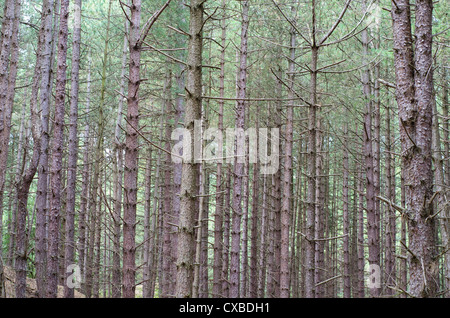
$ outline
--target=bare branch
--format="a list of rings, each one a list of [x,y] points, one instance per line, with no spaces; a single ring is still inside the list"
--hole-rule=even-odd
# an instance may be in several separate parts
[[[143,31],[139,37],[138,43],[138,47],[139,46],[143,43],[149,32],[151,28],[156,21],[162,13],[168,6],[170,4],[171,0],[168,0],[158,11],[153,14],[145,24],[142,30]]]
[[[347,0],[347,1],[341,13],[338,18],[334,24],[327,33],[320,41],[318,45],[318,46],[322,46],[325,42],[332,34],[340,23],[348,8],[350,3],[353,0]]]

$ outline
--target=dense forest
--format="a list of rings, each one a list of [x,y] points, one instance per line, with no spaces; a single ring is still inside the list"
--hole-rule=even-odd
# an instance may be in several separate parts
[[[450,2],[443,0],[2,0],[0,55],[0,297],[15,298],[371,298],[450,298],[450,189],[449,88]]]

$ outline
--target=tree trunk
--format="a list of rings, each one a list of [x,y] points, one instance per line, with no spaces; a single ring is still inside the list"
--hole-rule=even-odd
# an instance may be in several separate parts
[[[124,190],[123,242],[123,298],[135,298],[135,276],[136,272],[135,263],[135,242],[136,220],[137,188],[137,165],[138,145],[139,103],[140,65],[141,53],[140,42],[141,0],[133,0],[131,6],[129,44],[130,59],[129,64],[129,70],[127,122],[125,148]]]
[[[242,212],[242,188],[243,170],[244,166],[243,159],[245,155],[245,135],[238,133],[236,140],[236,148],[234,164],[234,181],[233,186],[232,213],[231,251],[230,252],[230,298],[239,298],[239,281],[240,273],[239,269],[241,228]],[[239,63],[237,79],[237,96],[235,125],[235,129],[245,129],[245,118],[246,104],[245,100],[246,96],[247,66],[247,49],[249,18],[248,16],[249,4],[247,0],[242,2],[241,42],[240,46]]]
[[[112,298],[120,298],[121,294],[121,266],[120,262],[121,256],[120,250],[121,226],[122,198],[123,176],[123,142],[121,137],[122,115],[124,99],[125,84],[127,63],[128,60],[127,51],[128,44],[127,37],[126,34],[123,39],[122,60],[121,75],[120,90],[114,141],[115,153],[114,195],[114,216],[113,220],[114,224],[113,253],[112,284]],[[124,26],[128,33],[128,22],[125,21]],[[146,284],[144,282],[144,290]]]
[[[364,257],[365,253],[364,234],[364,224],[365,226],[364,217],[364,205],[363,182],[363,165],[362,163],[358,170],[358,182],[357,186],[358,198],[358,240],[357,238],[358,246],[358,282],[358,298],[365,298],[364,279]],[[363,162],[363,156],[361,156],[361,162]]]
[[[39,297],[45,297],[46,293],[47,259],[47,240],[46,236],[47,196],[48,172],[48,155],[49,133],[48,125],[49,113],[50,79],[51,63],[52,59],[53,23],[54,0],[47,0],[43,2],[42,14],[43,46],[42,46],[40,66],[41,81],[40,90],[40,108],[42,120],[40,126],[40,149],[41,153],[39,157],[38,175],[37,190],[35,202],[36,206],[36,242],[35,246],[36,252],[36,278],[38,293]]]
[[[223,240],[223,210],[224,199],[223,192],[224,190],[222,169],[223,171],[222,158],[220,158],[217,163],[216,182],[216,206],[214,218],[214,253],[213,276],[213,286],[212,297],[222,297],[222,284],[221,280],[222,262]],[[225,69],[226,25],[226,4],[225,0],[222,0],[221,39],[221,43],[222,47],[220,57],[219,93],[221,98],[224,98],[225,82]],[[218,124],[218,128],[223,136],[223,124],[224,104],[224,100],[219,100]],[[218,144],[219,154],[223,153],[223,140],[219,137]]]
[[[14,28],[13,24],[15,19],[14,14],[16,5],[14,0],[6,0],[5,3],[4,15],[2,25],[2,30],[0,52],[0,160],[0,198],[3,199],[4,184],[6,177],[6,167],[8,154],[10,123],[8,123],[8,118],[7,114],[12,112],[9,108],[12,106],[7,102],[9,81],[8,70],[10,63],[10,55],[13,38]],[[0,201],[0,215],[2,218],[3,210],[3,201]],[[0,235],[0,237],[0,243],[2,240]]]
[[[86,222],[89,199],[89,170],[90,172],[89,157],[90,145],[89,141],[90,129],[89,120],[86,120],[83,139],[84,139],[83,150],[83,163],[82,180],[79,217],[79,235],[78,233],[79,241],[78,245],[79,255],[79,262],[82,281],[81,290],[86,295],[86,262]],[[91,63],[90,58],[89,60],[87,79],[87,89],[85,112],[87,115],[90,111]]]
[[[261,249],[258,243],[258,237],[260,227],[258,226],[259,214],[259,190],[260,182],[259,175],[260,171],[258,162],[253,164],[253,183],[252,204],[251,227],[251,237],[250,266],[250,298],[256,298],[258,295],[258,289],[259,273],[258,264],[259,253]],[[260,108],[256,107],[255,114],[255,127],[258,132],[259,130],[259,109]]]
[[[343,241],[344,265],[343,273],[344,291],[344,298],[351,298],[351,290],[350,267],[350,250],[349,241],[350,237],[349,228],[349,176],[348,140],[348,128],[346,123],[344,129],[344,133],[343,166],[343,234],[344,236]]]
[[[78,155],[78,102],[79,80],[80,58],[81,34],[81,12],[82,0],[75,0],[76,9],[74,19],[74,26],[72,53],[72,69],[70,107],[69,145],[69,151],[67,185],[66,225],[66,238],[65,261],[65,268],[67,269],[74,263],[75,229],[75,190]],[[65,284],[65,298],[74,298],[74,289]],[[72,273],[66,273],[66,279],[68,279]]]
[[[229,260],[230,238],[230,207],[231,185],[231,167],[228,165],[226,173],[227,174],[225,183],[224,184],[225,193],[224,200],[224,213],[223,230],[224,234],[223,238],[222,261],[222,275],[221,279],[222,285],[222,298],[229,298]]]
[[[193,248],[195,239],[194,235],[195,213],[198,208],[198,163],[194,161],[190,162],[183,162],[181,187],[180,194],[181,198],[180,207],[180,216],[178,232],[178,248],[177,271],[175,295],[179,298],[192,297],[193,261]],[[203,1],[199,0],[191,0],[190,5],[190,21],[189,32],[190,36],[188,46],[188,69],[186,81],[186,87],[187,95],[185,117],[185,127],[194,137],[194,122],[201,119],[202,85],[202,57],[203,39],[202,35],[203,19]]]
[[[386,237],[386,241],[385,245],[386,251],[386,275],[387,277],[386,282],[387,288],[386,292],[389,296],[393,294],[393,289],[389,287],[394,287],[396,282],[395,264],[396,224],[396,219],[395,212],[391,206],[387,206]],[[386,185],[387,183],[386,189],[389,200],[393,203],[395,203],[395,167],[392,153],[393,137],[390,128],[390,108],[387,106],[386,123]]]
[[[370,71],[367,65],[362,74],[363,94],[366,108],[364,118],[364,123],[363,127],[364,131],[364,144],[366,179],[366,198],[367,220],[367,232],[369,252],[369,266],[380,266],[380,249],[378,233],[379,224],[378,223],[375,198],[375,191],[374,159],[372,125],[373,102],[371,96],[370,75]],[[366,63],[369,50],[369,37],[367,29],[363,30],[361,38],[363,47],[363,53],[364,63]],[[378,297],[380,294],[380,288],[374,287],[370,288],[370,297]],[[363,10],[366,10],[367,3],[363,1]]]
[[[289,232],[290,230],[289,223],[291,211],[291,201],[292,197],[291,193],[292,167],[293,128],[293,104],[294,92],[293,90],[295,78],[295,65],[294,61],[296,52],[295,48],[296,44],[296,36],[295,29],[292,27],[290,31],[290,54],[288,62],[288,83],[289,87],[287,96],[290,101],[287,108],[285,134],[285,151],[284,166],[282,190],[283,196],[281,204],[281,240],[280,279],[280,298],[289,298],[290,281],[289,262],[295,259],[289,259]],[[295,6],[292,6],[291,11],[295,20],[297,14]]]
[[[173,229],[172,210],[172,196],[173,194],[171,182],[172,178],[172,170],[170,149],[171,151],[170,139],[172,128],[171,124],[172,118],[172,101],[171,97],[172,81],[171,71],[168,71],[165,77],[165,82],[163,91],[165,108],[165,120],[164,118],[166,133],[165,131],[166,155],[164,163],[164,197],[162,202],[163,206],[163,251],[162,255],[163,261],[163,280],[161,288],[161,297],[169,297],[171,294],[173,278],[171,270],[172,258],[172,235]]]
[[[448,110],[449,105],[448,94],[448,73],[447,68],[443,68],[443,87],[442,91],[443,95],[442,98],[443,120],[443,124],[442,126],[443,130],[444,150],[443,155],[446,159],[442,162],[443,168],[445,172],[444,177],[445,184],[448,188],[450,185],[450,153],[449,124],[450,120]],[[445,269],[444,271],[446,279],[445,280],[445,286],[447,291],[446,296],[448,299],[450,296],[450,257],[447,252],[445,255]],[[448,234],[450,230],[450,222],[448,218],[450,217],[450,210],[447,206],[444,217],[447,217],[446,225]],[[447,245],[443,247],[448,249],[450,245],[450,241],[447,241]],[[448,235],[447,239],[449,239]]]
[[[69,5],[69,0],[61,0],[60,17],[60,25],[58,43],[58,49],[56,87],[56,93],[55,112],[53,132],[52,155],[52,162],[50,174],[51,176],[51,195],[49,221],[49,230],[48,237],[49,243],[48,250],[49,254],[48,267],[48,275],[47,298],[57,298],[58,274],[58,262],[60,217],[61,203],[61,194],[62,186],[61,179],[64,117],[65,113],[65,104],[66,68],[68,27]]]
[[[314,226],[315,218],[316,188],[316,183],[315,179],[316,167],[316,104],[317,63],[318,51],[318,47],[312,47],[312,52],[310,92],[310,101],[308,121],[308,160],[307,169],[308,179],[307,210],[306,233],[307,238],[306,247],[305,264],[306,268],[305,285],[306,298],[315,298],[315,293],[314,269],[315,267],[315,242],[314,238],[315,230]]]
[[[431,150],[432,140],[432,99],[433,81],[432,58],[432,0],[421,0],[416,2],[415,31],[416,42],[414,53],[412,46],[412,38],[409,0],[399,0],[391,9],[394,31],[394,62],[396,77],[396,97],[399,108],[399,118],[401,126],[402,157],[405,170],[406,198],[406,204],[408,220],[410,285],[409,293],[416,297],[435,297],[438,290],[437,279],[438,267],[436,261],[435,220],[433,216],[433,203],[431,199],[433,192],[432,154]]]

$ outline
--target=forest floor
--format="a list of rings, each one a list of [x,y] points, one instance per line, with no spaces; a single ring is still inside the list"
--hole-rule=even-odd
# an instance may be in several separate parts
[[[12,268],[8,266],[4,266],[5,290],[5,294],[6,298],[15,298],[15,272]],[[31,278],[26,278],[26,298],[38,298],[37,293],[37,289],[36,280]],[[58,293],[57,298],[64,298],[64,286],[58,285]],[[85,298],[85,295],[75,290],[75,298]]]

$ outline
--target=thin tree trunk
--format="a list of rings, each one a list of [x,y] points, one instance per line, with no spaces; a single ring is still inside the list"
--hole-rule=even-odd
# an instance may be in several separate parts
[[[315,174],[316,184],[315,189],[316,193],[315,214],[315,229],[314,233],[315,245],[315,282],[316,286],[315,293],[315,298],[323,298],[324,294],[324,288],[323,284],[318,284],[323,281],[324,263],[324,254],[323,256],[324,246],[323,236],[324,228],[323,224],[324,212],[324,201],[323,184],[324,180],[323,173],[323,164],[324,160],[323,153],[324,153],[321,123],[320,117],[319,116],[316,125],[316,151]]]
[[[294,63],[296,51],[296,36],[295,29],[292,27],[290,31],[290,54],[288,62],[288,83],[289,87],[288,92],[288,99],[293,100],[288,104],[286,116],[285,140],[285,152],[282,190],[283,196],[281,204],[281,229],[280,274],[280,298],[289,298],[290,277],[289,266],[289,233],[290,229],[289,224],[291,209],[291,201],[292,197],[291,193],[292,167],[293,128],[293,101],[294,93],[293,89],[295,78],[295,63]],[[297,14],[295,4],[291,8],[291,12],[295,20]]]
[[[139,96],[140,74],[140,61],[141,57],[140,38],[141,4],[141,0],[133,0],[131,6],[129,44],[130,59],[129,64],[129,70],[127,122],[125,148],[124,192],[123,242],[123,298],[135,298],[135,251],[136,212],[137,196],[137,165],[138,143],[138,135],[137,131],[139,122]]]
[[[443,161],[441,147],[441,140],[440,136],[438,114],[435,100],[434,97],[432,101],[433,105],[433,143],[432,147],[433,155],[433,160],[435,168],[434,173],[435,187],[434,191],[438,194],[436,209],[441,212],[444,217],[439,218],[439,220],[441,231],[443,249],[446,250],[449,243],[449,232],[448,221],[446,218],[448,211],[447,203],[449,200],[445,190]],[[445,253],[444,264],[444,268],[445,286],[449,286],[450,278],[449,276],[448,259],[447,253]]]
[[[230,298],[239,298],[239,281],[240,273],[239,269],[241,228],[242,214],[242,184],[244,164],[243,160],[245,153],[245,135],[238,133],[236,140],[236,148],[234,164],[234,178],[232,204],[232,225],[231,240],[230,263]],[[241,44],[240,45],[239,63],[237,79],[237,96],[238,100],[236,106],[236,111],[235,126],[236,130],[245,129],[245,114],[246,102],[242,99],[245,99],[246,95],[247,67],[247,56],[249,17],[248,18],[249,2],[245,0],[242,4]]]
[[[386,282],[387,288],[386,292],[389,296],[393,294],[393,289],[388,287],[394,287],[396,282],[395,263],[395,249],[396,239],[395,241],[396,231],[395,212],[391,206],[387,207],[386,238],[385,249],[386,247],[386,275],[387,277]],[[388,199],[393,203],[395,203],[395,168],[392,153],[393,136],[391,135],[390,122],[390,108],[387,106],[386,123],[386,185],[387,183],[386,190],[388,195]]]
[[[367,230],[369,253],[369,266],[380,266],[380,249],[378,233],[379,224],[378,223],[375,198],[374,167],[375,166],[374,159],[372,125],[373,102],[371,97],[370,76],[369,66],[366,66],[362,76],[363,92],[366,110],[365,110],[363,130],[364,128],[364,144],[366,179],[366,198],[367,220]],[[369,36],[367,30],[363,30],[362,35],[363,54],[364,62],[366,61],[369,51]],[[374,287],[369,289],[371,297],[378,297],[380,294],[380,288]],[[363,10],[366,10],[366,0],[363,3]]]
[[[30,109],[32,124],[32,133],[34,141],[33,149],[33,153],[29,167],[21,177],[16,187],[17,191],[17,202],[18,207],[17,211],[16,224],[16,257],[15,265],[16,275],[16,298],[25,298],[26,286],[27,256],[26,233],[26,221],[28,213],[28,198],[31,184],[38,168],[40,152],[40,121],[37,106],[37,99],[40,70],[41,56],[38,54],[36,62],[31,95]],[[40,47],[44,32],[41,27],[38,45]],[[26,151],[24,151],[24,159],[23,164],[25,164]]]
[[[8,16],[11,6],[13,15],[11,19],[6,15],[2,29],[3,34],[0,58],[0,66],[2,69],[0,72],[0,149],[0,224],[3,224],[3,199],[5,187],[6,168],[8,156],[8,152],[10,140],[11,122],[14,100],[18,65],[19,49],[19,26],[21,11],[21,0],[17,0],[6,5],[5,12]],[[7,56],[11,53],[9,57],[9,75],[3,74],[4,61],[2,59]],[[0,226],[0,247],[3,247],[3,233],[2,226]],[[10,193],[10,198],[14,197]],[[4,252],[0,250],[0,255]]]
[[[344,236],[343,241],[344,265],[343,275],[344,289],[344,298],[351,298],[351,290],[350,267],[350,252],[349,239],[350,239],[349,226],[349,175],[348,140],[348,128],[346,123],[344,129],[344,133],[343,166],[343,234]]]
[[[252,205],[251,228],[251,240],[250,263],[250,298],[256,298],[258,295],[258,284],[259,278],[258,259],[261,248],[258,244],[258,236],[260,227],[258,227],[259,213],[259,190],[260,182],[259,175],[260,171],[258,162],[253,164],[253,182]],[[259,130],[259,109],[256,105],[255,114],[255,127],[258,132]]]
[[[205,188],[204,193],[205,197],[204,197],[202,217],[201,246],[200,271],[199,296],[201,298],[208,298],[209,283],[208,280],[208,273],[209,269],[208,264],[208,251],[209,221],[209,195],[210,179],[210,175],[208,170],[205,166],[206,172],[205,170],[204,187]]]
[[[75,229],[75,190],[78,155],[78,103],[79,81],[80,57],[81,35],[81,12],[82,0],[75,0],[76,7],[74,19],[74,27],[72,53],[72,69],[70,107],[69,145],[69,155],[67,183],[66,227],[65,269],[74,263]],[[74,290],[66,284],[64,293],[66,298],[74,298]],[[72,273],[69,271],[66,275],[67,280]]]
[[[165,78],[165,82],[163,91],[165,108],[165,120],[164,118],[166,133],[165,131],[166,151],[167,151],[165,160],[163,164],[164,166],[164,197],[162,202],[163,206],[163,247],[162,245],[163,251],[162,255],[163,261],[162,267],[163,275],[163,280],[161,288],[161,297],[167,297],[171,294],[173,278],[171,270],[172,256],[172,234],[171,236],[173,222],[172,217],[172,187],[171,182],[172,178],[171,169],[172,171],[170,148],[171,150],[170,137],[172,129],[170,122],[172,121],[172,102],[171,98],[172,80],[172,76],[170,71],[167,71]]]
[[[120,298],[121,294],[121,267],[120,263],[121,255],[120,251],[121,225],[122,198],[123,176],[123,142],[121,138],[122,115],[124,99],[123,99],[125,88],[125,77],[128,58],[127,53],[128,44],[127,37],[126,34],[123,39],[122,61],[120,89],[120,94],[117,113],[117,117],[114,142],[115,150],[115,164],[114,187],[114,214],[113,223],[114,221],[113,256],[112,283],[112,298]],[[124,24],[128,34],[128,23],[126,20]],[[143,286],[147,286],[145,282]]]
[[[358,182],[357,186],[358,198],[358,240],[357,238],[358,246],[358,298],[365,298],[364,279],[364,257],[365,253],[364,234],[364,228],[365,224],[364,217],[364,205],[363,182],[363,165],[361,165],[358,170]],[[360,156],[362,162],[363,156]]]
[[[149,147],[146,156],[145,181],[144,208],[144,242],[143,259],[144,263],[143,268],[143,298],[150,298],[151,292],[151,284],[152,286],[151,275],[150,260],[151,256],[150,249],[154,247],[150,245],[151,241],[151,235],[154,234],[150,231],[151,221],[151,191],[152,161],[152,149],[153,148]]]
[[[183,162],[181,187],[180,194],[181,198],[180,207],[180,216],[178,232],[178,251],[176,285],[175,294],[177,298],[183,298],[190,297],[192,292],[193,266],[193,248],[195,239],[194,236],[195,213],[198,208],[198,163],[194,162]],[[188,46],[188,69],[186,81],[186,89],[188,96],[186,101],[185,120],[185,128],[194,136],[194,122],[201,119],[202,83],[202,60],[203,38],[202,34],[203,20],[203,1],[199,0],[190,0],[190,21],[189,32],[190,36]]]
[[[30,165],[17,188],[18,190],[18,202],[17,225],[16,252],[16,259],[15,263],[16,277],[15,286],[17,298],[25,298],[26,288],[27,259],[28,257],[27,253],[26,234],[26,221],[28,213],[28,209],[27,206],[30,187],[37,169],[39,158],[39,142],[36,142],[34,146],[32,159]]]
[[[158,234],[161,230],[159,228],[157,234],[156,227],[157,222],[163,223],[162,213],[160,213],[160,217],[157,219],[158,205],[158,198],[161,205],[161,195],[163,187],[160,184],[160,174],[161,160],[162,154],[159,150],[157,158],[155,176],[154,192],[153,203],[153,209],[151,225],[150,232],[150,237],[149,246],[152,248],[151,255],[149,255],[149,267],[152,285],[148,293],[149,298],[152,298],[154,294],[154,285],[156,280],[156,276],[158,267],[157,260],[160,255],[161,248],[159,248],[159,242],[158,238],[162,236]],[[159,130],[159,140],[162,140],[163,134],[164,122],[165,121],[161,120]],[[164,105],[162,104],[161,108],[161,113],[163,113]],[[162,284],[161,279],[160,281],[160,287]]]
[[[17,33],[18,29],[14,31],[14,26],[15,16],[14,16],[16,4],[14,0],[6,0],[2,25],[2,29],[0,51],[0,160],[0,200],[0,216],[2,221],[3,209],[3,194],[6,177],[6,169],[9,144],[9,137],[10,125],[8,117],[8,113],[11,113],[11,105],[7,102],[9,81],[8,68],[10,65],[10,58],[11,48],[13,45],[13,33]],[[2,234],[0,237],[0,242],[2,242]],[[14,67],[12,62],[10,67]]]
[[[241,268],[240,297],[244,298],[248,297],[248,276],[249,272],[248,255],[248,240],[249,208],[249,163],[249,157],[248,155],[249,143],[247,138],[245,148],[247,153],[245,157],[244,169],[243,188],[243,222],[242,229],[243,227],[242,238],[242,251]],[[249,115],[247,111],[247,121],[248,123],[248,117]]]
[[[230,239],[230,208],[231,186],[231,168],[229,165],[226,172],[227,176],[223,188],[226,192],[224,198],[224,209],[223,213],[224,215],[223,230],[224,234],[223,238],[222,261],[222,276],[221,280],[222,284],[222,298],[229,298],[229,261]]]
[[[63,132],[65,111],[65,99],[67,47],[69,6],[69,0],[61,0],[59,29],[57,66],[56,89],[55,115],[54,119],[52,151],[52,163],[50,172],[51,178],[51,195],[49,221],[49,230],[48,239],[49,243],[48,250],[49,254],[48,265],[48,275],[47,298],[57,298],[58,274],[58,266],[59,236],[61,201],[61,195],[62,185],[61,178],[62,162],[63,140]]]
[[[271,272],[273,277],[272,284],[272,294],[274,298],[280,298],[280,278],[281,256],[281,184],[282,180],[281,169],[279,167],[272,176],[273,186],[273,210],[272,210],[274,218],[274,234],[273,238],[274,248],[274,262],[271,264],[272,268]],[[274,124],[276,129],[281,130],[282,122],[281,124],[282,103],[281,101],[282,97],[282,84],[281,80],[282,70],[278,65],[278,70],[280,79],[277,82],[276,88],[277,90],[277,95],[280,100],[275,104],[275,114],[273,114]],[[277,155],[281,157],[283,156],[283,147],[282,142],[278,142],[279,145],[277,151]],[[273,139],[270,139],[270,143],[275,143]],[[287,221],[289,224],[289,217]],[[285,242],[288,244],[289,241]]]
[[[312,1],[312,28],[313,42],[311,47],[310,86],[310,102],[308,118],[308,162],[307,171],[308,179],[307,208],[306,234],[307,240],[306,245],[305,264],[306,268],[305,279],[305,298],[314,298],[315,296],[315,267],[315,242],[314,238],[315,230],[314,224],[315,220],[316,188],[316,162],[317,158],[316,153],[316,125],[317,121],[316,117],[317,91],[317,65],[319,48],[316,44],[315,38],[316,28],[316,7],[315,0]]]
[[[36,199],[36,247],[36,278],[38,293],[40,297],[45,297],[46,293],[47,259],[46,217],[47,213],[48,157],[49,132],[48,128],[50,85],[50,74],[52,57],[53,25],[53,20],[54,0],[47,0],[43,2],[42,15],[43,42],[40,65],[41,82],[40,87],[40,108],[42,121],[40,125],[40,147],[41,153],[39,157],[38,176]]]
[[[216,182],[216,206],[214,218],[214,253],[213,276],[213,289],[212,293],[213,297],[222,297],[222,284],[221,279],[222,263],[223,241],[223,207],[224,203],[223,188],[223,176],[222,172],[223,168],[222,162],[224,161],[220,158],[217,163]],[[221,39],[220,69],[219,82],[219,93],[221,98],[224,98],[225,84],[225,70],[226,26],[226,4],[225,0],[222,0]],[[218,129],[223,136],[223,126],[224,100],[219,100],[218,125]],[[219,154],[222,154],[223,150],[223,140],[219,137],[218,144]]]
[[[17,155],[16,160],[17,164],[16,164],[14,181],[15,187],[15,192],[13,206],[8,218],[8,223],[9,243],[9,250],[8,257],[10,262],[9,265],[12,266],[13,264],[13,252],[15,249],[16,225],[18,205],[18,196],[17,185],[20,183],[21,177],[24,171],[27,154],[27,147],[29,139],[30,124],[28,120],[25,115],[26,114],[27,98],[27,91],[25,91],[21,114],[21,121],[19,131],[19,137]]]
[[[381,241],[382,237],[380,234],[381,220],[380,200],[376,198],[380,196],[381,182],[380,149],[381,137],[380,133],[381,115],[380,104],[381,106],[380,93],[380,84],[378,79],[380,78],[380,62],[375,62],[373,73],[374,74],[373,85],[373,99],[374,97],[373,106],[374,106],[373,113],[373,133],[372,137],[373,147],[373,184],[375,199],[374,211],[375,215],[375,231],[378,242],[377,246],[379,258],[379,265],[382,266],[381,258],[383,254],[381,250],[384,246]],[[380,34],[378,33],[374,42],[374,49],[377,50],[380,48]],[[386,271],[381,271],[381,276],[383,276]],[[381,287],[378,293],[382,292]],[[386,239],[386,238],[383,234],[383,238]],[[382,277],[379,278],[382,282]]]
[[[443,95],[442,98],[443,120],[443,124],[442,126],[443,130],[444,150],[443,155],[445,159],[442,164],[445,172],[444,177],[445,184],[448,188],[450,185],[450,149],[449,128],[449,124],[450,120],[448,110],[449,105],[448,94],[448,73],[447,68],[443,67],[443,87],[442,91]],[[446,278],[445,281],[445,287],[447,291],[445,295],[448,299],[450,296],[450,257],[447,252],[445,255],[445,268],[444,273]],[[446,225],[447,229],[448,234],[450,230],[450,222],[448,218],[450,217],[450,210],[447,206],[446,214],[443,216],[447,217]],[[443,247],[448,250],[450,241],[447,241],[447,245]],[[448,235],[446,239],[449,239]]]
[[[260,235],[259,262],[258,263],[258,298],[264,298],[265,294],[266,272],[266,267],[267,247],[268,245],[266,239],[268,226],[267,225],[267,192],[267,175],[263,175],[263,179],[262,208],[260,230],[261,228]]]
[[[86,220],[88,208],[89,196],[89,165],[89,153],[90,149],[89,140],[90,129],[89,120],[86,120],[84,129],[83,160],[82,182],[80,203],[79,220],[78,224],[79,228],[79,241],[78,245],[80,269],[82,277],[82,282],[81,289],[84,294],[86,294],[86,284],[85,286],[86,278],[86,251]],[[85,113],[89,115],[90,109],[91,62],[89,57],[88,65],[86,105]]]

